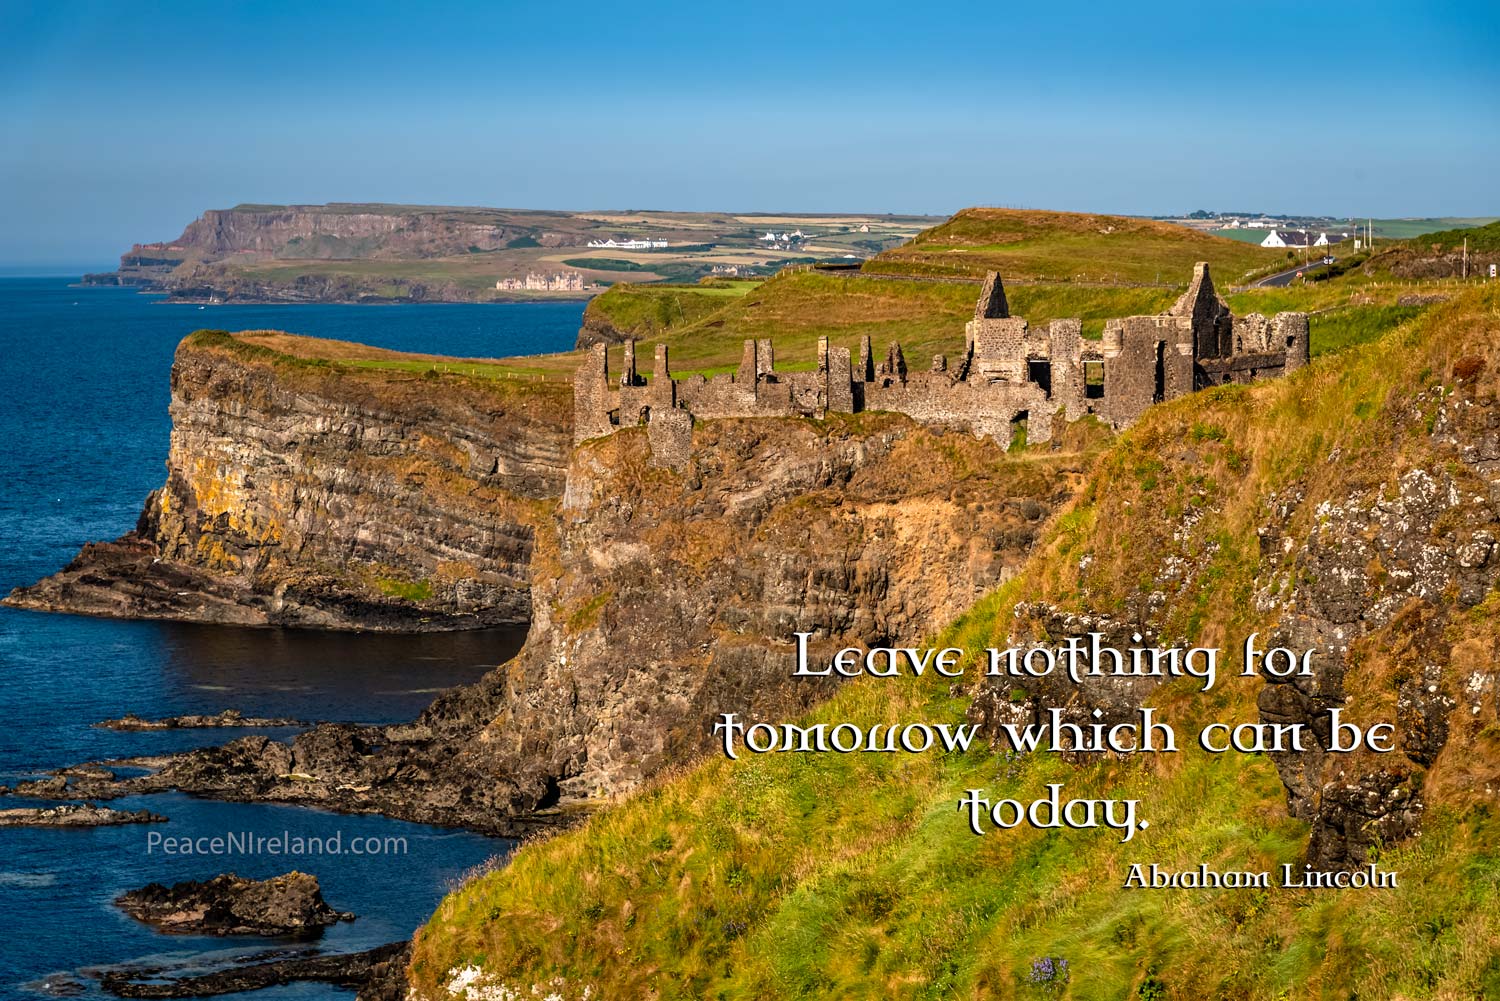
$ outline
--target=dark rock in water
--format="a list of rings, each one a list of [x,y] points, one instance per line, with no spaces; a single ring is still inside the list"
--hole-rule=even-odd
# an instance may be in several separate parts
[[[17,808],[0,810],[0,827],[83,827],[114,826],[127,824],[164,822],[168,819],[144,809],[133,811],[122,811],[90,804],[65,804],[57,806],[42,808]]]
[[[151,975],[147,970],[113,970],[100,975],[103,989],[119,997],[156,999],[206,997],[283,985],[301,981],[313,981],[360,989],[360,998],[386,996],[365,994],[366,985],[372,985],[377,977],[388,977],[392,965],[403,970],[411,944],[402,940],[362,952],[287,959],[230,968],[199,976],[184,977],[165,981],[143,982],[133,978]]]
[[[285,718],[246,717],[237,709],[227,709],[215,715],[191,714],[153,719],[145,719],[131,712],[117,719],[108,720],[95,724],[98,728],[126,731],[146,731],[194,728],[232,728],[236,727],[255,728],[295,727],[312,725],[307,721]]]
[[[167,933],[220,935],[307,936],[319,934],[328,925],[355,919],[353,914],[334,910],[323,899],[316,876],[296,871],[258,882],[226,873],[205,882],[183,881],[170,887],[157,883],[120,895],[114,903],[132,917]]]
[[[49,975],[39,980],[22,985],[24,990],[54,997],[75,997],[87,993],[89,987],[81,980],[71,973],[60,973]]]

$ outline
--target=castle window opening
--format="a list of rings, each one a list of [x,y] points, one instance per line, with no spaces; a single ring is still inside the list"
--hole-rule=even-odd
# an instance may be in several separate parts
[[[1052,394],[1051,385],[1051,361],[1044,359],[1028,359],[1027,364],[1027,377],[1029,381],[1036,384],[1042,391],[1049,400]]]
[[[1085,399],[1104,399],[1104,362],[1100,360],[1084,360],[1083,365]]]
[[[650,406],[643,406],[640,410],[638,423],[643,426],[649,424],[650,418]]]
[[[1165,398],[1165,342],[1157,341],[1155,349],[1154,387],[1153,403],[1163,402]]]

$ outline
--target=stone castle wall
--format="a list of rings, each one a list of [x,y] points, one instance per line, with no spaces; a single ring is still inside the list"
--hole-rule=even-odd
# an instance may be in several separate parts
[[[611,386],[605,344],[594,345],[575,375],[575,443],[629,426],[646,425],[654,464],[682,470],[690,461],[693,420],[775,416],[811,417],[874,410],[903,413],[922,423],[953,425],[1008,446],[1023,427],[1028,443],[1050,442],[1056,418],[1073,421],[1092,414],[1118,430],[1136,421],[1147,407],[1213,385],[1277,376],[1306,364],[1309,354],[1307,314],[1234,317],[1214,288],[1206,264],[1198,264],[1188,289],[1166,313],[1109,320],[1099,342],[1085,341],[1078,319],[1057,320],[1033,331],[1023,318],[1011,317],[999,274],[988,275],[966,333],[962,359],[951,368],[945,355],[936,355],[927,371],[910,370],[899,344],[889,344],[884,361],[876,362],[869,336],[862,338],[857,363],[851,350],[819,339],[816,371],[778,373],[771,339],[747,340],[735,373],[672,380],[666,345],[656,344],[651,380],[637,375],[634,341],[626,341],[619,384]]]

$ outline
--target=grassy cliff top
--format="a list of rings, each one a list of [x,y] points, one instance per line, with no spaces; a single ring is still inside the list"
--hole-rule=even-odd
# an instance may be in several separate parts
[[[693,285],[619,285],[590,302],[584,325],[603,323],[637,339],[637,367],[648,376],[656,342],[668,344],[674,376],[730,372],[739,364],[745,338],[771,338],[780,370],[791,371],[814,367],[819,336],[857,351],[861,336],[870,335],[879,358],[892,340],[901,342],[909,365],[922,368],[939,352],[954,360],[962,350],[965,324],[972,316],[978,285],[817,272],[787,272],[765,281],[711,282]],[[493,359],[465,359],[394,351],[275,332],[254,332],[245,340],[293,357],[321,360],[354,368],[461,375],[501,381],[510,386],[568,382],[583,352]],[[1421,307],[1396,305],[1405,288],[1347,287],[1339,281],[1314,285],[1249,290],[1226,297],[1237,313],[1301,310],[1312,312],[1314,353],[1368,340],[1421,311]],[[1161,312],[1171,305],[1192,271],[1179,272],[1179,287],[1103,287],[1048,283],[1007,287],[1012,313],[1039,327],[1054,319],[1081,318],[1086,337],[1098,337],[1107,318]],[[611,372],[619,373],[624,348],[609,347]]]
[[[1381,864],[1400,873],[1398,890],[1121,891],[1128,864],[1256,870],[1299,864],[1309,828],[1286,814],[1284,787],[1264,756],[1184,753],[1074,767],[1049,754],[1002,760],[988,751],[915,755],[774,755],[702,762],[596,815],[581,829],[521,848],[507,865],[452,893],[418,936],[411,971],[419,995],[437,999],[454,971],[470,966],[524,996],[534,983],[565,996],[745,999],[779,997],[913,998],[1041,996],[1025,982],[1038,956],[1069,960],[1071,998],[1479,997],[1500,994],[1500,817],[1481,790],[1500,781],[1500,731],[1480,720],[1460,725],[1425,779],[1429,794],[1421,838],[1382,849]],[[1304,499],[1288,531],[1318,531],[1318,504],[1391,483],[1406,470],[1435,462],[1425,425],[1448,396],[1491,400],[1500,386],[1500,293],[1490,289],[1432,309],[1357,351],[1332,352],[1286,380],[1216,388],[1155,407],[1101,458],[1077,504],[1058,518],[1022,574],[953,623],[934,643],[974,649],[1007,644],[1019,599],[1123,614],[1149,590],[1166,589],[1158,617],[1166,636],[1221,645],[1273,624],[1278,611],[1253,600],[1266,585],[1258,529],[1288,490]],[[953,806],[966,788],[1027,801],[1059,781],[1069,796],[1137,798],[1152,827],[1122,846],[1115,832],[968,831]],[[968,698],[933,680],[852,682],[808,721],[962,722]],[[1254,720],[1258,681],[1223,677],[1214,693],[1168,683],[1150,699],[1181,734],[1208,720]],[[1395,682],[1384,652],[1406,641],[1377,633],[1350,671],[1351,713],[1366,724],[1392,713]],[[1499,640],[1494,596],[1451,622],[1453,648],[1494,649]],[[1165,558],[1183,559],[1188,574],[1168,588],[1160,575]]]
[[[393,399],[428,398],[449,388],[456,394],[472,394],[499,403],[529,419],[560,427],[571,421],[571,389],[561,381],[495,360],[458,358],[395,351],[351,342],[312,337],[273,330],[229,331],[203,329],[186,336],[177,349],[179,360],[189,353],[219,353],[248,364],[267,366],[277,371],[279,377],[358,383],[371,390],[390,394]]]
[[[1244,274],[1277,259],[1277,252],[1160,221],[1121,216],[973,207],[926,231],[906,244],[880,254],[864,266],[868,271],[945,276],[975,276],[997,269],[1005,279],[1110,283],[1178,283],[1197,261],[1209,261],[1222,284],[1228,285]]]

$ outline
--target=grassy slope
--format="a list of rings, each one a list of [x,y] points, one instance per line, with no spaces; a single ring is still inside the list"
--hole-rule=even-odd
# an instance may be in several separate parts
[[[672,328],[692,325],[721,311],[734,299],[746,294],[758,285],[753,281],[716,281],[711,283],[687,284],[660,284],[626,283],[618,284],[591,300],[586,309],[584,324],[606,324],[621,332],[643,339],[658,335]]]
[[[506,869],[480,878],[446,900],[419,936],[412,971],[419,990],[433,997],[451,969],[478,962],[498,980],[523,987],[560,978],[563,996],[686,998],[1040,996],[1022,982],[1036,956],[1064,956],[1074,972],[1067,996],[1079,998],[1475,997],[1499,994],[1500,822],[1488,807],[1456,798],[1430,805],[1421,839],[1389,850],[1383,862],[1401,873],[1401,889],[1389,891],[1120,892],[1116,887],[1131,861],[1260,869],[1297,861],[1307,830],[1286,816],[1280,783],[1263,758],[1186,752],[1153,760],[1072,768],[1045,754],[1007,763],[984,752],[947,756],[816,755],[706,761],[600,814],[580,830],[523,848]],[[1429,383],[1448,383],[1455,358],[1474,351],[1488,358],[1493,393],[1499,295],[1443,306],[1363,350],[1326,357],[1285,381],[1212,390],[1156,408],[1103,458],[1079,504],[1060,518],[1024,574],[952,625],[939,640],[974,649],[1006,640],[1019,597],[1112,611],[1153,580],[1163,555],[1213,553],[1196,579],[1169,600],[1166,631],[1217,644],[1267,624],[1251,601],[1265,497],[1295,481],[1308,490],[1308,519],[1317,499],[1383,481],[1419,441],[1391,438],[1386,412]],[[962,789],[975,786],[1029,800],[1049,781],[1065,781],[1068,794],[1140,798],[1153,827],[1122,847],[1111,834],[1018,831],[969,835],[953,810]],[[816,718],[859,721],[961,720],[965,704],[940,683],[867,682],[848,685]],[[1255,683],[1233,679],[1206,697],[1178,684],[1161,689],[1154,701],[1182,733],[1195,721],[1254,718]],[[1433,774],[1500,759],[1500,734],[1459,733]],[[1494,598],[1456,627],[1494,642]],[[1182,512],[1197,505],[1205,514],[1186,538],[1173,537]],[[1085,585],[1078,566],[1086,554],[1094,565]]]
[[[1452,229],[1428,233],[1411,239],[1407,241],[1412,248],[1421,251],[1430,251],[1434,246],[1450,252],[1462,247],[1466,240],[1471,253],[1500,251],[1500,220],[1480,227]]]
[[[1420,237],[1428,239],[1450,236],[1455,233],[1461,235],[1464,230],[1496,223],[1494,217],[1438,217],[1418,219],[1380,219],[1374,220],[1376,238],[1399,239],[1414,239]]]
[[[1208,260],[1224,285],[1276,258],[1276,252],[1167,223],[1127,217],[981,208],[963,210],[948,221],[922,233],[907,244],[881,254],[865,266],[866,270],[929,275],[978,275],[995,268],[1009,279],[1143,283],[1186,283],[1196,261]]]

